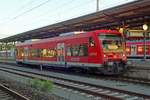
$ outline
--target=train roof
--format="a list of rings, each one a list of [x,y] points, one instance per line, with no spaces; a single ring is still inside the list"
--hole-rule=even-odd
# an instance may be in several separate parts
[[[110,33],[115,34],[122,34],[115,30],[94,30],[96,31],[82,32],[78,34],[73,34],[61,36],[54,37],[43,39],[41,39],[36,41],[32,41],[28,42],[30,41],[16,44],[16,46],[22,46],[34,44],[43,43],[50,41],[56,41],[54,42],[59,41],[66,39],[72,39],[78,37],[76,36],[81,37],[86,37],[90,36],[95,33],[96,34],[101,34],[99,33],[104,34]]]

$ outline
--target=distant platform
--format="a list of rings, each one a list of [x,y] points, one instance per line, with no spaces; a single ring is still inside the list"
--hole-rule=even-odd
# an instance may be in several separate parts
[[[13,59],[5,60],[7,59],[0,59],[0,63],[15,63],[17,62]]]
[[[128,60],[128,66],[131,67],[137,68],[140,69],[149,69],[150,71],[150,60],[144,60],[146,61],[142,60]]]
[[[145,79],[149,79],[150,81],[150,60],[144,60],[146,61],[142,60],[129,60],[128,63],[128,69],[126,73],[123,75],[125,76],[139,78]]]

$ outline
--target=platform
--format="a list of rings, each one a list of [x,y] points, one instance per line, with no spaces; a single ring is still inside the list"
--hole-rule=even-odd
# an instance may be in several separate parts
[[[142,60],[129,60],[128,62],[128,66],[141,69],[141,68],[144,69],[149,69],[150,71],[150,60],[144,60],[146,61]]]
[[[150,61],[149,60],[143,61],[145,60],[137,60],[131,61],[132,60],[128,61],[128,69],[126,73],[125,72],[124,76],[133,77],[137,78],[150,79]]]
[[[132,61],[128,62],[128,69],[124,75],[125,76],[130,77],[141,78],[146,79],[150,79],[150,61],[145,61],[140,60],[136,61]],[[16,63],[15,60],[0,60],[0,63]]]

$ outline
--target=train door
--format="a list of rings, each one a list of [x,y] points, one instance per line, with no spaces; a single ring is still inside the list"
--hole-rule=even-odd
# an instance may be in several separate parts
[[[137,52],[136,45],[131,45],[131,56],[136,56],[137,54]]]
[[[63,64],[64,66],[65,62],[65,44],[63,43],[58,43],[57,46],[57,62],[62,65]]]
[[[27,62],[28,58],[28,47],[24,47],[24,59],[23,57],[24,62]]]

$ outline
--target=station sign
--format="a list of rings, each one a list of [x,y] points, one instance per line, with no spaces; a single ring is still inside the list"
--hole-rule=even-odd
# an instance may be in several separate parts
[[[144,31],[142,30],[131,30],[127,31],[127,32],[126,36],[129,37],[144,37],[144,33],[143,35]]]

